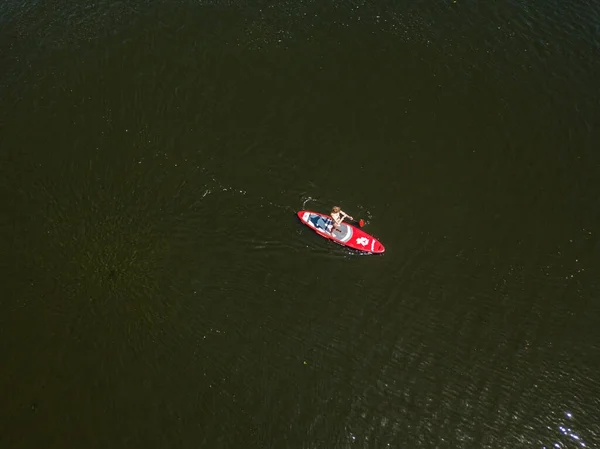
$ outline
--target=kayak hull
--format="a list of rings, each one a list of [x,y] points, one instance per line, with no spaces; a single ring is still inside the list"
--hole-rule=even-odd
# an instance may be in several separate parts
[[[373,254],[380,254],[385,252],[385,246],[374,237],[368,234],[358,227],[345,222],[340,225],[339,231],[332,233],[332,228],[333,222],[331,216],[312,211],[302,210],[297,213],[299,220],[312,229],[319,235],[344,246],[363,252]]]

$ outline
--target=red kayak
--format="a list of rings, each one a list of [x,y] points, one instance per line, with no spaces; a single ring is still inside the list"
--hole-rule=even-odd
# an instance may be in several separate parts
[[[379,254],[384,252],[385,248],[377,239],[361,230],[360,228],[344,222],[332,236],[331,231],[333,222],[331,216],[311,211],[302,210],[297,213],[300,220],[320,235],[337,243],[351,248],[357,250],[369,253]]]

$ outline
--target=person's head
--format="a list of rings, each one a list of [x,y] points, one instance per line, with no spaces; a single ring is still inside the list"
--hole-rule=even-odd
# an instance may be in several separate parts
[[[340,208],[339,206],[334,206],[332,209],[332,213],[339,213],[341,209]]]

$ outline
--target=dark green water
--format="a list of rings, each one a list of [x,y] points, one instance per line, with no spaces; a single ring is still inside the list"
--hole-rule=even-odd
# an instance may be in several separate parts
[[[600,154],[600,7],[592,1],[530,3],[519,1],[482,2],[459,1],[409,3],[316,2],[264,3],[131,2],[65,3],[8,1],[0,6],[0,162],[1,173],[0,448],[600,448],[600,331],[597,324],[600,311]],[[359,256],[316,236],[294,216],[302,207],[325,212],[335,204],[368,222],[365,230],[378,237],[388,250],[381,256]]]

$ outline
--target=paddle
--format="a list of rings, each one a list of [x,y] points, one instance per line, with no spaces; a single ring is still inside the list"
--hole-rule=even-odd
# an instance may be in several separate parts
[[[351,218],[351,220],[357,223],[358,223],[359,227],[363,227],[365,224],[364,220],[363,219],[357,220],[352,219],[354,218],[349,217],[347,218]]]
[[[359,227],[363,227],[365,224],[364,220],[363,219],[355,220],[354,218],[347,215],[344,217],[347,218],[351,221],[358,223]],[[340,230],[333,227],[332,228],[331,234],[333,235],[333,232],[336,231],[341,232]]]

